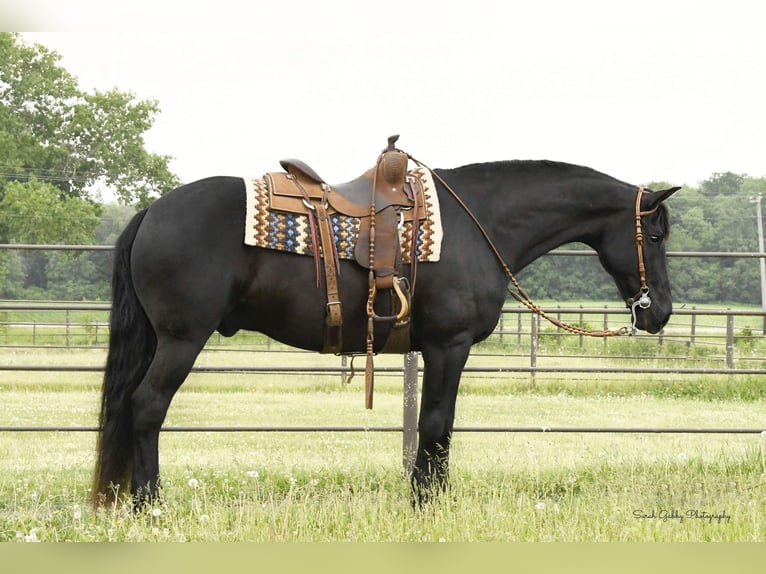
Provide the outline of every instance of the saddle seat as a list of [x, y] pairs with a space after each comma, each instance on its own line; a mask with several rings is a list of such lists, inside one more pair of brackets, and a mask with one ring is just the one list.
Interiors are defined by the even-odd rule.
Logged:
[[420, 187], [416, 185], [415, 178], [407, 175], [407, 156], [402, 152], [385, 152], [378, 165], [369, 169], [355, 179], [341, 184], [329, 184], [317, 174], [315, 170], [300, 159], [284, 159], [279, 162], [287, 173], [269, 173], [270, 185], [269, 203], [273, 210], [295, 213], [304, 213], [308, 208], [304, 200], [326, 202], [329, 213], [336, 212], [347, 216], [361, 218], [370, 216], [373, 198], [376, 214], [393, 205], [403, 214], [404, 221], [412, 221], [415, 215], [413, 210], [417, 199], [418, 219], [423, 219], [427, 216], [425, 204]]

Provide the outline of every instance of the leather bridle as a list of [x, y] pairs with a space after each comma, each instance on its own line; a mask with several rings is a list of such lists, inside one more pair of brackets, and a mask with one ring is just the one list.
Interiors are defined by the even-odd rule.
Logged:
[[637, 194], [635, 214], [635, 239], [638, 258], [638, 266], [641, 285], [640, 290], [635, 296], [628, 299], [626, 304], [631, 311], [632, 318], [631, 331], [635, 332], [636, 328], [635, 326], [637, 318], [636, 313], [636, 307], [646, 310], [650, 307], [652, 302], [649, 296], [649, 290], [646, 278], [646, 270], [644, 258], [643, 233], [641, 223], [641, 217], [655, 213], [659, 207], [659, 204], [652, 209], [647, 211], [641, 211], [641, 200], [642, 196], [645, 192], [644, 188], [640, 187]]

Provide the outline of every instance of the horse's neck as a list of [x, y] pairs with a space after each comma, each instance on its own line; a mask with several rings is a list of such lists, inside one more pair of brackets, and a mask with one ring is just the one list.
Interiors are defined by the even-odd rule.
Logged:
[[518, 271], [543, 255], [556, 248], [569, 243], [581, 242], [596, 247], [602, 231], [614, 214], [616, 206], [611, 207], [584, 186], [574, 186], [567, 189], [565, 194], [554, 186], [542, 186], [537, 190], [530, 188], [523, 191], [507, 189], [514, 199], [504, 202], [504, 210], [496, 210], [490, 216], [493, 220], [493, 233], [503, 245], [497, 245], [507, 258], [506, 262], [513, 270]]

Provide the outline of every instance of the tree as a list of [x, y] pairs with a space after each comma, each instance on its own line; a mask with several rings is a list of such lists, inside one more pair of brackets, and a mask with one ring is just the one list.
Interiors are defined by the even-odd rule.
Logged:
[[[25, 183], [14, 181], [6, 183], [3, 198], [0, 202], [0, 230], [4, 231], [4, 241], [8, 243], [61, 243], [88, 244], [92, 242], [94, 232], [99, 222], [100, 207], [90, 202], [74, 197], [61, 197], [58, 189], [51, 184], [40, 182], [33, 177]], [[34, 287], [43, 290], [47, 288], [47, 268], [49, 256], [41, 251], [23, 254], [17, 253], [0, 260], [0, 291], [10, 290], [6, 283], [10, 282], [9, 273], [11, 268], [21, 265], [25, 271], [24, 288]]]
[[[75, 78], [58, 64], [61, 56], [39, 44], [26, 45], [16, 33], [1, 32], [0, 37], [0, 243], [39, 243], [86, 244], [93, 243], [102, 209], [100, 189], [109, 189], [122, 204], [141, 207], [179, 184], [179, 179], [168, 168], [169, 157], [148, 153], [144, 146], [143, 134], [150, 129], [159, 110], [156, 101], [137, 100], [133, 94], [117, 91], [85, 93], [79, 89]], [[88, 277], [99, 275], [99, 268], [90, 258], [61, 253], [53, 255], [14, 251], [0, 253], [0, 297], [20, 296], [19, 276], [22, 272], [27, 293], [48, 293], [48, 270], [67, 281], [66, 291], [71, 296]], [[82, 293], [93, 293], [83, 288]]]
[[157, 102], [150, 100], [137, 100], [133, 94], [116, 91], [85, 93], [78, 88], [76, 79], [58, 64], [61, 56], [40, 45], [26, 45], [16, 33], [0, 33], [0, 202], [3, 198], [5, 183], [11, 181], [28, 182], [32, 177], [56, 187], [61, 196], [89, 201], [100, 200], [98, 188], [110, 187], [121, 203], [146, 205], [155, 197], [178, 185], [179, 180], [168, 168], [169, 157], [152, 154], [145, 150], [143, 135], [153, 124], [158, 109]]
[[731, 196], [739, 193], [745, 180], [745, 176], [731, 172], [725, 172], [721, 173], [715, 173], [707, 180], [701, 182], [700, 189], [701, 193], [706, 196], [719, 196], [724, 195]]
[[15, 181], [7, 182], [4, 189], [4, 195], [0, 203], [0, 227], [4, 232], [4, 243], [60, 243], [87, 244], [92, 242], [94, 232], [99, 222], [100, 207], [94, 203], [74, 197], [61, 196], [59, 189], [48, 183], [40, 182], [33, 175], [26, 183]]

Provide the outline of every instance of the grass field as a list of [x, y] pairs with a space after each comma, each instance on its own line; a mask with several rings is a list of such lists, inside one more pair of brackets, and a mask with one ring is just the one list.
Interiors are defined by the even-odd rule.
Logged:
[[[93, 512], [88, 505], [95, 439], [93, 432], [0, 433], [0, 541], [742, 541], [766, 541], [766, 435], [686, 434], [456, 433], [453, 441], [450, 490], [428, 508], [416, 511], [410, 506], [407, 482], [402, 477], [402, 441], [400, 433], [365, 432], [345, 433], [164, 433], [160, 444], [165, 499], [147, 512], [136, 514], [123, 507]], [[458, 402], [456, 426], [600, 426], [766, 428], [766, 387], [758, 376], [537, 375], [533, 385], [528, 374], [505, 374], [492, 377], [465, 376]], [[364, 410], [362, 376], [346, 385], [336, 376], [193, 374], [172, 404], [166, 425], [400, 426], [402, 414], [401, 375], [376, 377], [375, 409]], [[0, 372], [0, 426], [46, 425], [91, 426], [96, 422], [100, 373]], [[3, 353], [2, 364], [102, 365], [103, 349], [18, 349]], [[275, 353], [257, 356], [259, 363], [301, 365], [338, 364], [339, 358], [305, 354]], [[229, 352], [204, 354], [197, 364], [253, 364], [253, 353]], [[677, 365], [680, 361], [666, 348], [668, 356], [639, 359], [655, 365]], [[488, 364], [499, 359], [478, 352], [472, 364]], [[401, 365], [400, 357], [379, 357], [377, 365]], [[616, 357], [598, 360], [625, 361], [621, 348]]]

